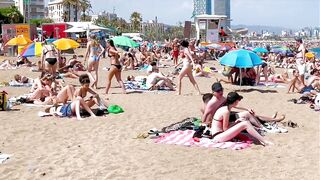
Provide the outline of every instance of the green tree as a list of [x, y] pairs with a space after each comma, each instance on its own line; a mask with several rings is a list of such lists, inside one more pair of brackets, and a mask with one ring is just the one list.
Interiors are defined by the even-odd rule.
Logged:
[[70, 23], [71, 19], [71, 6], [74, 5], [76, 0], [63, 0], [62, 2], [63, 6], [67, 6], [68, 7], [68, 11], [66, 11], [64, 12], [69, 14], [68, 15], [67, 21], [69, 21]]
[[133, 12], [130, 17], [131, 24], [133, 28], [134, 31], [139, 32], [141, 23], [142, 23], [142, 19], [141, 14], [137, 12]]
[[81, 20], [87, 21], [85, 20], [87, 20], [86, 15], [87, 12], [89, 16], [89, 12], [92, 11], [92, 6], [90, 1], [88, 0], [80, 0], [79, 3], [80, 11], [81, 9], [82, 13]]
[[10, 23], [22, 23], [23, 21], [23, 17], [19, 11], [16, 6], [11, 6], [9, 10], [9, 14], [8, 12], [7, 17], [11, 18], [10, 19]]

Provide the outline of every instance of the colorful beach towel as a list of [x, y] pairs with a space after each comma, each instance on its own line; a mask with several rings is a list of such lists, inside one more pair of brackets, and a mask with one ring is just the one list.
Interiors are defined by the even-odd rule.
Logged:
[[186, 130], [184, 131], [173, 131], [165, 134], [156, 139], [155, 138], [155, 143], [164, 144], [170, 144], [188, 146], [204, 147], [209, 148], [215, 148], [228, 149], [239, 150], [247, 148], [251, 146], [252, 142], [249, 138], [243, 138], [243, 141], [239, 142], [232, 142], [232, 141], [220, 143], [213, 142], [211, 139], [205, 138], [200, 138], [198, 142], [193, 139], [193, 135], [195, 131], [191, 130]]

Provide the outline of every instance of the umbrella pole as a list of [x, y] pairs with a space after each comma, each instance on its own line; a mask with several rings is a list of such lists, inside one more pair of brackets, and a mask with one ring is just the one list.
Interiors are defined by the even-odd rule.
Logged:
[[242, 76], [241, 67], [240, 69], [240, 92], [241, 90], [242, 80]]

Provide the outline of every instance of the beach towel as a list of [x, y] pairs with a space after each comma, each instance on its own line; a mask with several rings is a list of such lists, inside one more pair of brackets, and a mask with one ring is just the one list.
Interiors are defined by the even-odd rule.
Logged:
[[[125, 88], [127, 92], [150, 92], [154, 92], [149, 90], [149, 89], [144, 82], [140, 81], [126, 81], [125, 83], [124, 81]], [[168, 87], [159, 87], [161, 88], [155, 91], [161, 91], [167, 92], [171, 91]]]
[[260, 82], [257, 86], [262, 86], [263, 88], [263, 86], [267, 87], [278, 88], [285, 88], [286, 86], [276, 83], [272, 82], [267, 82], [269, 83], [264, 82]]
[[15, 87], [31, 87], [33, 83], [22, 83], [15, 81], [10, 81], [9, 84], [10, 86]]
[[8, 154], [0, 154], [0, 164], [1, 164], [8, 160], [12, 155]]
[[195, 131], [191, 130], [179, 131], [181, 130], [177, 131], [172, 131], [168, 133], [163, 134], [163, 135], [156, 139], [155, 138], [155, 143], [162, 144], [172, 144], [176, 145], [201, 147], [212, 148], [230, 149], [235, 150], [239, 150], [247, 148], [251, 146], [252, 142], [249, 138], [243, 138], [243, 137], [240, 139], [244, 139], [240, 142], [233, 142], [233, 141], [218, 143], [214, 142], [210, 139], [206, 138], [200, 138], [199, 141], [195, 140], [193, 137], [193, 135]]

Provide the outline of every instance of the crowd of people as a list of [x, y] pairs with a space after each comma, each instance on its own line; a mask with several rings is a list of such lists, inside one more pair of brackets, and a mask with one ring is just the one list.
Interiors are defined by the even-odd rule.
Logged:
[[[24, 57], [20, 57], [16, 64], [9, 61], [2, 62], [0, 67], [9, 69], [23, 65], [36, 66], [38, 71], [42, 72], [40, 78], [32, 79], [18, 74], [14, 75], [14, 80], [20, 83], [32, 83], [30, 94], [25, 101], [43, 105], [54, 105], [46, 109], [46, 113], [57, 114], [64, 116], [76, 116], [79, 121], [83, 119], [80, 113], [82, 109], [94, 117], [96, 117], [91, 108], [96, 104], [102, 111], [108, 107], [107, 102], [93, 90], [99, 88], [99, 61], [105, 56], [110, 62], [106, 79], [105, 94], [110, 93], [111, 82], [114, 77], [122, 89], [123, 95], [127, 93], [125, 82], [122, 77], [122, 71], [147, 69], [145, 78], [139, 78], [132, 76], [127, 76], [126, 81], [142, 81], [150, 91], [166, 88], [172, 91], [177, 91], [178, 96], [182, 94], [182, 81], [184, 77], [188, 78], [198, 94], [202, 94], [194, 76], [210, 77], [211, 73], [205, 70], [204, 64], [212, 50], [208, 49], [204, 50], [196, 46], [196, 40], [177, 40], [167, 41], [163, 44], [146, 42], [141, 42], [138, 48], [129, 48], [125, 51], [115, 45], [112, 39], [106, 40], [106, 45], [102, 45], [93, 33], [88, 40], [83, 63], [75, 55], [68, 61], [54, 45], [44, 40], [41, 58], [37, 65], [33, 64]], [[320, 91], [320, 67], [319, 60], [314, 55], [306, 56], [308, 47], [298, 38], [296, 44], [286, 44], [288, 49], [285, 53], [272, 51], [270, 45], [255, 44], [254, 46], [263, 46], [271, 53], [258, 53], [264, 61], [260, 66], [244, 69], [225, 66], [222, 74], [228, 78], [212, 84], [212, 93], [203, 95], [204, 106], [202, 110], [202, 123], [211, 129], [209, 134], [214, 141], [221, 142], [227, 141], [238, 135], [241, 131], [245, 130], [264, 145], [272, 144], [261, 136], [259, 131], [266, 130], [260, 121], [280, 121], [285, 118], [267, 117], [256, 115], [254, 111], [250, 109], [237, 107], [239, 102], [243, 97], [235, 92], [228, 93], [227, 97], [223, 97], [223, 88], [220, 82], [237, 84], [241, 81], [243, 85], [258, 86], [261, 82], [270, 83], [288, 83], [288, 93], [297, 91], [314, 97]], [[63, 78], [74, 78], [79, 79], [80, 86], [64, 85]], [[172, 74], [165, 75], [159, 68], [167, 66], [175, 67]], [[240, 45], [224, 49], [218, 54], [224, 54], [234, 49], [241, 48]], [[283, 74], [277, 74], [275, 68], [283, 68]], [[177, 87], [172, 79], [177, 76]], [[234, 112], [233, 109], [244, 110], [243, 112]], [[292, 69], [292, 76], [290, 79], [289, 69]]]

